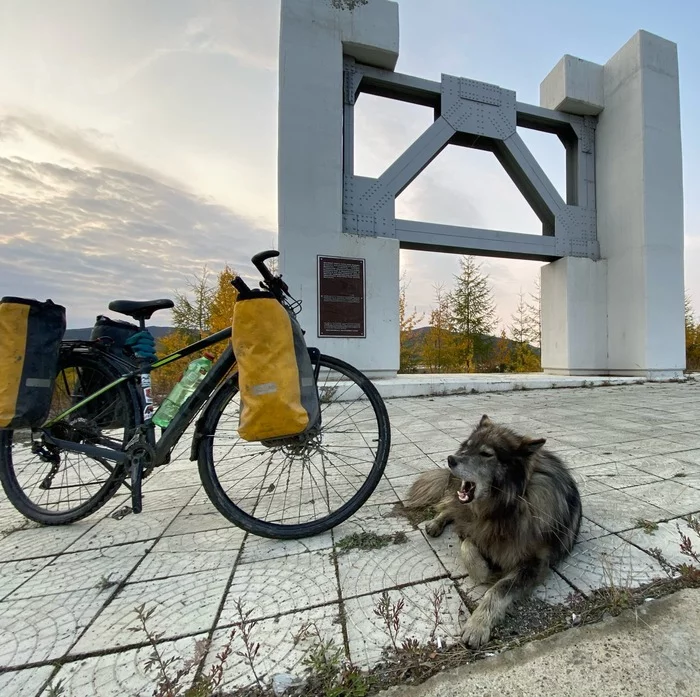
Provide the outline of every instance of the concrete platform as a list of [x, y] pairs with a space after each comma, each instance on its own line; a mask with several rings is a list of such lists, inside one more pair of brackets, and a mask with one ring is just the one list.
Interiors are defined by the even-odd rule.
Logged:
[[383, 399], [479, 393], [503, 392], [526, 390], [628, 385], [645, 383], [647, 379], [639, 377], [585, 376], [560, 376], [541, 373], [489, 373], [467, 374], [401, 374], [393, 378], [381, 379], [374, 381]]

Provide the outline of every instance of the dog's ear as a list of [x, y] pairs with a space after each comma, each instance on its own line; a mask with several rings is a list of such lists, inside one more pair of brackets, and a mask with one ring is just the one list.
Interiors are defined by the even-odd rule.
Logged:
[[538, 451], [546, 442], [546, 438], [537, 438], [535, 439], [527, 437], [523, 437], [519, 449], [528, 453], [528, 454], [532, 454]]
[[479, 428], [491, 426], [492, 422], [488, 416], [488, 415], [484, 414], [481, 419], [479, 423]]

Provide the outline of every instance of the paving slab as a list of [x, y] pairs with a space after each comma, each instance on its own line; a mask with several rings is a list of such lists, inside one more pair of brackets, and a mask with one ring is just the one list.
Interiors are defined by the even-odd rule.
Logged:
[[31, 668], [0, 674], [0, 694], [15, 697], [36, 697], [42, 689], [49, 679], [54, 670], [53, 666], [42, 666], [44, 667]]
[[53, 660], [64, 656], [100, 611], [109, 598], [109, 590], [90, 589], [90, 590], [46, 595], [38, 598], [24, 598], [12, 600], [11, 596], [0, 604], [0, 668], [17, 667]]
[[[405, 587], [400, 591], [387, 591], [390, 607], [402, 602], [404, 609], [401, 615], [401, 622], [394, 635], [394, 640], [399, 647], [404, 640], [412, 638], [425, 645], [431, 638], [439, 639], [444, 643], [454, 643], [460, 635], [458, 616], [461, 600], [455, 585], [447, 579]], [[347, 628], [351, 659], [359, 666], [369, 667], [381, 659], [383, 648], [392, 645], [389, 630], [381, 614], [381, 592], [344, 601], [348, 619]]]
[[[153, 652], [153, 648], [149, 645], [134, 649], [130, 649], [74, 661], [63, 665], [50, 683], [55, 686], [60, 683], [64, 690], [64, 694], [73, 697], [152, 697], [157, 673], [154, 669], [147, 669], [147, 664]], [[196, 643], [207, 639], [207, 633], [177, 640], [158, 643], [158, 650], [164, 662], [172, 660], [171, 668], [173, 674], [184, 666], [186, 662], [195, 656]], [[194, 677], [193, 673], [181, 682], [186, 689], [192, 682]], [[48, 688], [40, 697], [50, 697]]]
[[190, 574], [152, 581], [127, 584], [104, 609], [72, 649], [71, 654], [78, 655], [147, 642], [147, 637], [140, 628], [135, 609], [144, 605], [146, 611], [154, 610], [150, 622], [151, 631], [160, 635], [162, 639], [177, 638], [183, 635], [205, 632], [212, 628], [231, 573], [230, 569], [196, 572]]
[[373, 593], [405, 584], [411, 584], [448, 575], [446, 570], [428, 544], [420, 531], [412, 531], [395, 542], [376, 550], [354, 550], [338, 556], [338, 572], [342, 597], [347, 598]]

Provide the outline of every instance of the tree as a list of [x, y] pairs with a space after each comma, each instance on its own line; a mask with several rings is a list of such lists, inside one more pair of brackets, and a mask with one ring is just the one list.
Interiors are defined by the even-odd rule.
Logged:
[[541, 290], [539, 274], [534, 281], [535, 292], [530, 294], [531, 301], [525, 304], [528, 318], [528, 324], [531, 329], [530, 343], [541, 349]]
[[516, 343], [512, 352], [512, 360], [511, 365], [514, 372], [541, 372], [541, 366], [540, 358], [536, 355], [528, 343]]
[[686, 357], [686, 370], [691, 371], [700, 370], [700, 324], [696, 323], [691, 299], [686, 292], [685, 299], [685, 335]]
[[400, 372], [404, 373], [413, 371], [418, 364], [419, 358], [419, 350], [414, 333], [417, 324], [423, 320], [424, 315], [419, 315], [415, 308], [410, 314], [407, 312], [406, 301], [406, 292], [409, 284], [405, 279], [405, 271], [401, 278], [399, 302], [400, 328]]
[[232, 321], [233, 311], [238, 294], [231, 282], [238, 275], [236, 271], [230, 268], [228, 263], [217, 277], [217, 282], [211, 296], [209, 319], [210, 323], [209, 329], [212, 334], [231, 325]]
[[501, 335], [495, 347], [491, 360], [492, 369], [497, 372], [511, 372], [513, 360], [512, 353], [512, 348], [510, 343], [507, 338], [505, 330], [501, 330]]
[[461, 339], [459, 349], [461, 362], [467, 372], [473, 372], [478, 362], [484, 358], [487, 346], [483, 336], [491, 332], [497, 321], [492, 293], [488, 275], [482, 272], [480, 265], [473, 256], [463, 256], [460, 260], [460, 274], [455, 276], [456, 284], [450, 296], [451, 320], [455, 331], [459, 333]]
[[524, 299], [524, 295], [521, 289], [519, 296], [519, 301], [515, 313], [511, 315], [512, 323], [509, 328], [512, 340], [518, 343], [532, 343], [536, 340], [538, 332], [534, 319], [529, 312], [527, 304]]
[[512, 357], [512, 367], [517, 372], [532, 372], [541, 370], [540, 360], [533, 350], [530, 344], [537, 336], [539, 326], [535, 324], [523, 296], [522, 290], [519, 294], [519, 302], [515, 312], [511, 318], [513, 322], [510, 326], [511, 337], [515, 344]]
[[[154, 397], [158, 403], [163, 400], [182, 376], [187, 364], [187, 360], [178, 359], [153, 371], [151, 378]], [[176, 328], [174, 331], [159, 339], [156, 344], [157, 353], [159, 358], [163, 358], [190, 344], [193, 340], [191, 333]], [[193, 354], [189, 359], [193, 360], [198, 356]]]
[[422, 349], [422, 362], [433, 372], [449, 372], [457, 369], [459, 362], [457, 354], [457, 338], [452, 328], [449, 300], [449, 294], [444, 291], [444, 284], [435, 284], [434, 288], [435, 294], [435, 306], [430, 315], [430, 328], [426, 334]]
[[187, 281], [188, 290], [194, 295], [192, 301], [184, 294], [178, 291], [175, 292], [175, 306], [172, 311], [173, 321], [176, 328], [187, 333], [197, 340], [203, 338], [209, 332], [211, 304], [213, 297], [214, 291], [209, 282], [209, 272], [205, 265], [201, 275], [196, 274]]
[[[193, 342], [210, 335], [231, 325], [234, 306], [237, 294], [230, 282], [238, 274], [227, 265], [217, 275], [215, 284], [210, 283], [210, 274], [205, 266], [201, 275], [196, 275], [188, 281], [188, 289], [193, 296], [191, 300], [186, 294], [175, 291], [176, 303], [173, 314], [174, 331], [157, 341], [157, 354], [162, 358]], [[164, 397], [179, 380], [188, 361], [179, 359], [154, 371], [152, 381], [155, 395], [160, 398]], [[205, 350], [218, 358], [226, 347], [228, 342], [219, 342]], [[188, 356], [188, 360], [193, 360], [204, 353]]]

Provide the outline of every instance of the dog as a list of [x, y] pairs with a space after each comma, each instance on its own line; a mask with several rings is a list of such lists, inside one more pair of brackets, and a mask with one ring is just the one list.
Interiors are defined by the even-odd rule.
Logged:
[[580, 495], [576, 483], [563, 462], [551, 452], [543, 448], [546, 439], [521, 436], [510, 429], [494, 423], [485, 414], [469, 437], [447, 461], [448, 467], [424, 473], [412, 484], [405, 506], [410, 509], [436, 505], [437, 515], [426, 524], [426, 534], [438, 537], [449, 523], [453, 523], [461, 541], [461, 555], [469, 575], [477, 584], [493, 583], [468, 619], [462, 635], [463, 642], [472, 648], [478, 648], [489, 641], [493, 627], [502, 620], [511, 604], [528, 596], [547, 574], [549, 567], [558, 564], [571, 552], [579, 533], [582, 509]]

